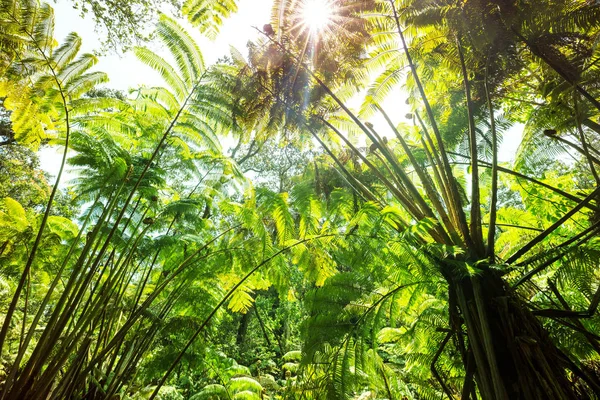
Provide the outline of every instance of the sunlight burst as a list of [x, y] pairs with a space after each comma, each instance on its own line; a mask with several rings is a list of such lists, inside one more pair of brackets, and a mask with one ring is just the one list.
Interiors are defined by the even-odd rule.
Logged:
[[327, 27], [331, 23], [333, 11], [334, 4], [329, 0], [305, 0], [302, 6], [302, 15], [305, 25], [313, 32], [319, 31]]

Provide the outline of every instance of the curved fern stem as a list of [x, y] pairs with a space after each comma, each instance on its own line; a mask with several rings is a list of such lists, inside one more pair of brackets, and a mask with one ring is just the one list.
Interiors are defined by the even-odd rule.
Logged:
[[527, 253], [536, 245], [561, 226], [565, 222], [582, 209], [586, 204], [595, 199], [598, 193], [600, 193], [600, 187], [598, 187], [584, 199], [580, 201], [578, 205], [574, 207], [562, 217], [549, 227], [529, 242], [522, 247], [510, 257], [506, 261], [507, 264], [511, 264]]
[[393, 0], [389, 0], [393, 13], [393, 17], [402, 46], [404, 52], [411, 71], [427, 113], [428, 118], [437, 142], [439, 152], [443, 167], [442, 171], [446, 177], [446, 181], [452, 204], [457, 217], [458, 223], [468, 248], [471, 248], [473, 243], [468, 227], [460, 196], [456, 182], [452, 179], [453, 175], [449, 162], [447, 153], [432, 109], [417, 71], [404, 36], [397, 10]]
[[464, 87], [467, 106], [467, 114], [469, 130], [469, 145], [471, 160], [471, 193], [470, 216], [470, 234], [474, 245], [472, 250], [476, 253], [478, 258], [482, 256], [485, 252], [481, 228], [481, 214], [478, 165], [477, 161], [478, 157], [477, 138], [474, 115], [474, 105], [471, 96], [471, 86], [469, 80], [468, 73], [461, 43], [459, 37], [456, 40]]
[[[2, 355], [5, 341], [12, 318], [28, 275], [38, 250], [51, 210], [65, 166], [68, 152], [70, 137], [70, 124], [68, 104], [62, 85], [55, 70], [45, 52], [39, 45], [29, 30], [25, 29], [26, 35], [30, 38], [45, 61], [46, 65], [49, 69], [51, 74], [57, 85], [65, 115], [65, 140], [64, 149], [58, 173], [53, 187], [35, 240], [17, 286], [10, 304], [7, 310], [3, 324], [0, 330], [0, 358]], [[0, 399], [3, 399], [9, 386], [6, 382]], [[20, 22], [15, 19], [16, 24]]]
[[194, 342], [212, 318], [229, 298], [234, 294], [237, 289], [257, 271], [262, 267], [286, 251], [298, 245], [314, 240], [335, 236], [335, 234], [324, 234], [311, 238], [299, 240], [295, 243], [280, 250], [264, 260], [247, 273], [238, 283], [231, 288], [219, 303], [215, 306], [211, 312], [192, 336], [181, 351], [163, 376], [148, 400], [152, 400], [156, 398], [160, 389], [165, 383], [175, 368], [179, 363], [189, 348]]
[[490, 209], [489, 223], [487, 243], [487, 250], [486, 254], [490, 263], [494, 263], [495, 253], [495, 236], [497, 211], [498, 191], [498, 137], [496, 129], [496, 123], [489, 85], [488, 78], [488, 68], [486, 64], [484, 87], [486, 94], [486, 100], [490, 121], [490, 129], [492, 137], [492, 175]]

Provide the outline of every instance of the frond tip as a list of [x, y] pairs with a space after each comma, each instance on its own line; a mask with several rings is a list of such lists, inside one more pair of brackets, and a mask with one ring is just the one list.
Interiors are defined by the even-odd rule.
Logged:
[[224, 20], [237, 11], [237, 5], [235, 0], [210, 1], [202, 0], [186, 0], [182, 7], [183, 13], [193, 25], [198, 27], [201, 33], [211, 39], [215, 39]]

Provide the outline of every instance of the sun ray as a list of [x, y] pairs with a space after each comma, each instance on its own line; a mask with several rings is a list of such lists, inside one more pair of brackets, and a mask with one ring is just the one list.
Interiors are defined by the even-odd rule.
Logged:
[[301, 14], [304, 25], [309, 29], [311, 33], [315, 33], [327, 28], [332, 21], [334, 5], [330, 0], [304, 0], [301, 6]]

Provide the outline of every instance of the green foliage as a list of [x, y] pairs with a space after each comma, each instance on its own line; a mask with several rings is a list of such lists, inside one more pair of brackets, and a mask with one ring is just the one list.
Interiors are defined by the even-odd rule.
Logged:
[[211, 39], [215, 39], [219, 32], [219, 28], [223, 23], [224, 20], [237, 11], [237, 2], [234, 0], [228, 0], [215, 2], [208, 0], [185, 0], [182, 7], [182, 12], [188, 19], [192, 25], [197, 26], [204, 35]]
[[96, 28], [99, 32], [104, 50], [126, 50], [133, 44], [137, 44], [141, 41], [146, 41], [150, 39], [151, 24], [155, 22], [161, 9], [170, 4], [174, 10], [178, 3], [173, 0], [136, 0], [124, 2], [111, 0], [107, 1], [91, 0], [71, 0], [74, 8], [80, 11], [81, 16], [85, 16], [91, 13], [96, 24]]
[[[4, 97], [3, 107], [12, 112], [10, 116], [15, 140], [36, 150], [42, 141], [55, 138], [66, 129], [65, 124], [69, 123], [68, 108], [72, 108], [75, 101], [97, 85], [107, 80], [106, 74], [89, 71], [98, 60], [93, 54], [83, 54], [77, 57], [82, 41], [76, 33], [69, 34], [62, 45], [57, 46], [53, 38], [54, 17], [52, 8], [46, 4], [31, 2], [24, 6], [26, 10], [21, 12], [31, 15], [30, 20], [20, 21], [14, 13], [20, 7], [4, 8], [2, 11], [15, 20], [20, 34], [28, 40], [27, 45], [22, 54], [13, 60], [0, 82], [0, 96]], [[9, 7], [8, 3], [1, 7]]]
[[[278, 1], [264, 36], [249, 45], [248, 59], [233, 48], [229, 59], [208, 67], [195, 40], [175, 19], [161, 14], [155, 32], [165, 54], [137, 46], [133, 51], [142, 64], [158, 73], [165, 86], [135, 88], [128, 94], [95, 86], [106, 78], [92, 69], [97, 57], [78, 54], [82, 40], [71, 33], [59, 47], [52, 36], [53, 9], [39, 3], [6, 1], [0, 7], [1, 88], [5, 108], [0, 163], [0, 208], [0, 308], [5, 316], [0, 337], [2, 388], [6, 398], [255, 399], [323, 399], [554, 398], [591, 398], [597, 388], [598, 342], [598, 211], [596, 69], [597, 7], [584, 1], [560, 2], [549, 12], [534, 4], [505, 5], [468, 1], [462, 4], [403, 1], [334, 3], [332, 22], [323, 30], [307, 30], [296, 1]], [[30, 149], [46, 143], [64, 146], [67, 169], [74, 176], [62, 197], [57, 184], [51, 190]], [[181, 11], [204, 35], [215, 37], [224, 19], [237, 10], [236, 2], [186, 1]], [[155, 3], [139, 0], [109, 16], [107, 5], [83, 0], [114, 35], [108, 42], [126, 41], [153, 12], [132, 24], [118, 25]], [[527, 122], [516, 162], [498, 163], [499, 144], [516, 121]], [[403, 85], [410, 110], [405, 123], [384, 111], [385, 98]], [[346, 104], [357, 93], [366, 94], [358, 115]]]
[[[159, 395], [155, 398], [158, 400], [183, 400], [184, 398], [178, 391], [175, 387], [163, 386], [165, 387], [160, 388]], [[150, 386], [141, 390], [132, 396], [130, 400], [144, 400], [149, 399], [155, 387]]]

